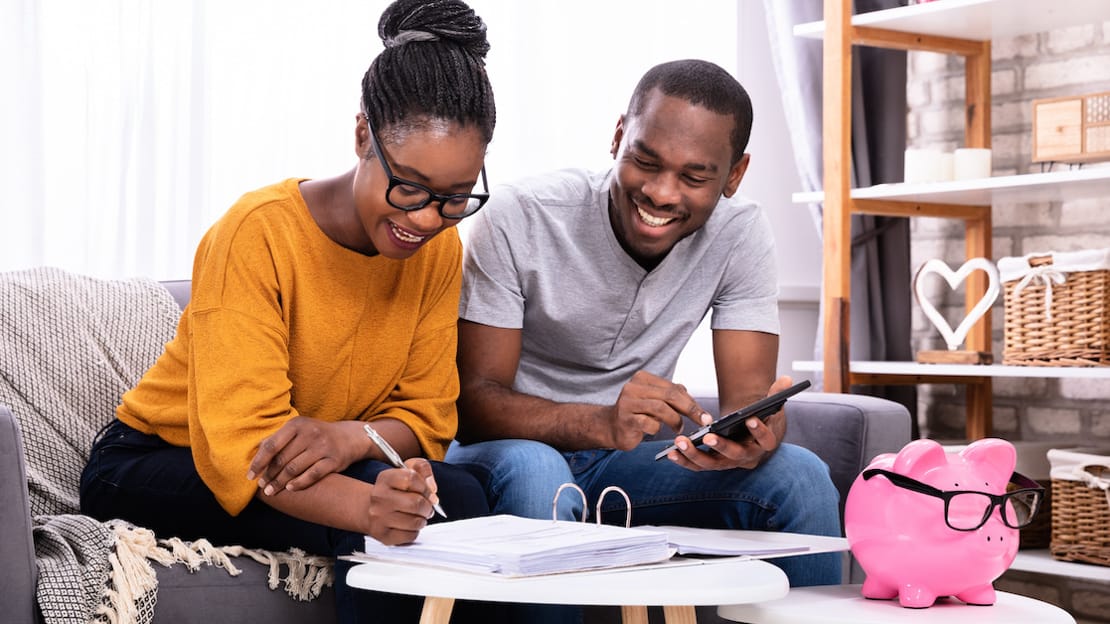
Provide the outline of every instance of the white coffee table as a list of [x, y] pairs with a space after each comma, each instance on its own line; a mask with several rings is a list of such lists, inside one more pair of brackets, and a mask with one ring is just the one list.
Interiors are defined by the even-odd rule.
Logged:
[[776, 599], [786, 595], [789, 589], [787, 578], [779, 568], [764, 561], [738, 558], [724, 558], [689, 561], [680, 559], [657, 565], [517, 578], [382, 561], [365, 561], [351, 568], [345, 581], [352, 587], [426, 597], [420, 624], [447, 624], [455, 599], [525, 603], [621, 606], [624, 624], [647, 624], [647, 606], [663, 606], [667, 624], [694, 624], [696, 620], [695, 606], [742, 603]]
[[1055, 606], [1028, 597], [997, 591], [997, 602], [991, 606], [977, 606], [967, 605], [953, 598], [940, 599], [933, 606], [923, 609], [902, 608], [897, 600], [871, 600], [861, 597], [859, 585], [841, 585], [792, 589], [785, 598], [754, 604], [739, 604], [718, 607], [718, 613], [722, 618], [748, 624], [1024, 624], [1075, 624], [1075, 619], [1065, 611]]

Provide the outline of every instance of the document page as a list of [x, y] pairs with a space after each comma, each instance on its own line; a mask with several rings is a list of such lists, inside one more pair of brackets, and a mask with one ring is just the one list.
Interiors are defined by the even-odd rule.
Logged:
[[823, 536], [786, 532], [726, 529], [710, 529], [673, 526], [655, 526], [643, 525], [638, 528], [665, 531], [673, 548], [689, 555], [744, 556], [757, 559], [768, 559], [800, 555], [849, 551], [849, 545], [845, 537]]
[[481, 572], [489, 572], [513, 576], [541, 574], [650, 563], [668, 559], [674, 552], [669, 546], [666, 533], [656, 530], [577, 522], [532, 519], [508, 515], [498, 515], [435, 524], [427, 526], [413, 543], [397, 546], [387, 546], [368, 536], [365, 541], [366, 555], [403, 562], [419, 562]]
[[811, 547], [802, 541], [794, 542], [769, 541], [748, 536], [753, 532], [695, 528], [675, 526], [644, 526], [640, 528], [664, 531], [671, 546], [676, 549], [678, 555], [762, 556], [776, 554], [798, 553], [808, 551]]

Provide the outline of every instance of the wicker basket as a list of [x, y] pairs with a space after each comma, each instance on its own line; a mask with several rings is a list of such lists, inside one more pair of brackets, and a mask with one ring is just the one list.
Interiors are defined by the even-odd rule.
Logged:
[[[1054, 558], [1065, 561], [1082, 562], [1110, 566], [1110, 493], [1096, 484], [1110, 482], [1110, 456], [1096, 456], [1070, 451], [1055, 449], [1049, 452], [1049, 459], [1053, 461], [1051, 531], [1050, 551]], [[1071, 468], [1057, 468], [1057, 460], [1061, 457], [1073, 461], [1076, 456], [1093, 458], [1094, 463], [1084, 462]], [[1077, 468], [1091, 476], [1080, 480], [1076, 478]]]
[[1068, 270], [1063, 263], [1054, 264], [1052, 255], [1029, 257], [1027, 266], [1024, 259], [1002, 259], [999, 263], [1000, 271], [1007, 260], [1021, 260], [1026, 269], [1021, 279], [1007, 279], [1003, 270], [1004, 300], [1004, 343], [1002, 363], [1008, 365], [1051, 366], [1110, 366], [1110, 270]]

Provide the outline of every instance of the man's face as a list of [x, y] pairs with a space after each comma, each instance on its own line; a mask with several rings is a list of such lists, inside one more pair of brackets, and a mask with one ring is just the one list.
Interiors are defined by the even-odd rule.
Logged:
[[645, 99], [642, 112], [634, 117], [623, 116], [618, 122], [612, 145], [612, 152], [616, 161], [615, 172], [610, 190], [610, 222], [621, 245], [637, 262], [649, 270], [659, 263], [678, 241], [704, 226], [722, 194], [729, 197], [734, 193], [747, 166], [747, 153], [736, 165], [731, 165], [732, 149], [730, 140], [734, 125], [731, 115], [721, 115], [677, 97], [666, 96], [654, 89]]

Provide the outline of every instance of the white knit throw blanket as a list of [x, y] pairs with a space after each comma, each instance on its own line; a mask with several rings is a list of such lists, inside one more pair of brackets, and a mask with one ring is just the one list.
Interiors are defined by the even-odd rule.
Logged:
[[[149, 279], [101, 280], [50, 268], [0, 273], [0, 402], [10, 408], [19, 423], [23, 439], [39, 578], [36, 596], [46, 622], [150, 622], [156, 598], [157, 581], [150, 560], [167, 566], [179, 562], [194, 570], [203, 564], [219, 565], [234, 575], [240, 572], [227, 557], [244, 555], [270, 566], [270, 589], [284, 581], [287, 593], [303, 601], [317, 597], [322, 587], [332, 585], [331, 558], [308, 556], [297, 550], [275, 553], [233, 547], [214, 547], [205, 541], [156, 540], [150, 531], [119, 521], [102, 523], [80, 514], [78, 483], [95, 435], [112, 418], [121, 397], [153, 363], [173, 335], [180, 312], [171, 295], [158, 283]], [[282, 565], [290, 571], [284, 579], [279, 575]]]

